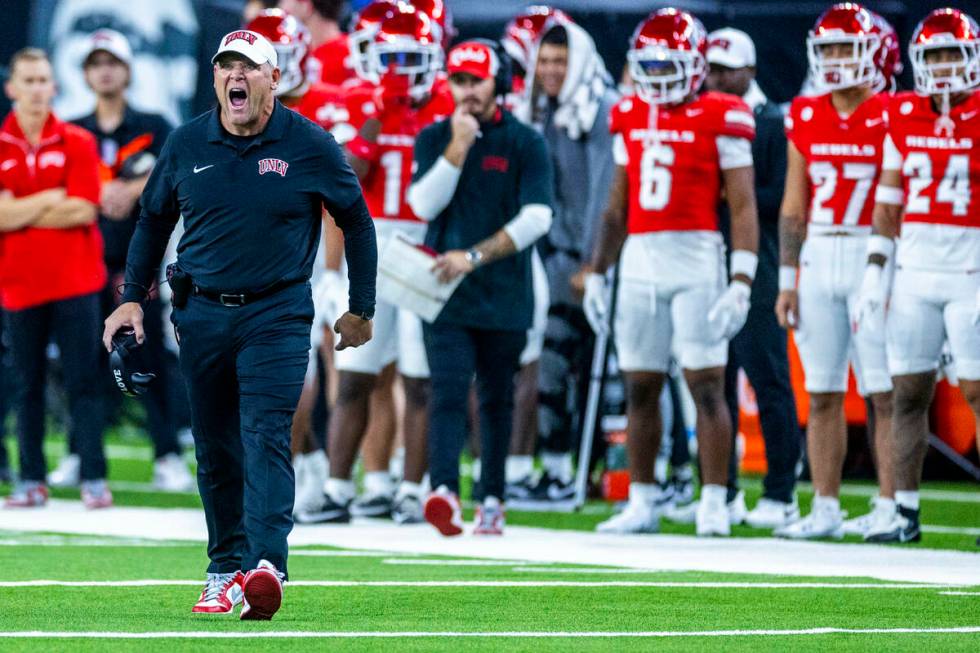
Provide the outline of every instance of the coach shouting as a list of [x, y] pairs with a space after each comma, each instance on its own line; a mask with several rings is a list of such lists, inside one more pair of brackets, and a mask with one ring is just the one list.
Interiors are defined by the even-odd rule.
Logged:
[[451, 119], [434, 124], [420, 133], [415, 144], [416, 173], [407, 198], [417, 216], [429, 222], [425, 244], [440, 253], [435, 269], [444, 282], [467, 274], [434, 322], [424, 326], [425, 345], [431, 373], [432, 393], [429, 442], [430, 478], [435, 492], [426, 503], [424, 516], [446, 536], [463, 532], [457, 494], [459, 457], [467, 432], [467, 397], [475, 371], [480, 409], [483, 496], [476, 512], [476, 534], [502, 533], [505, 465], [511, 434], [514, 377], [532, 320], [533, 300], [530, 246], [549, 230], [552, 220], [552, 168], [542, 136], [499, 107], [497, 98], [507, 93], [510, 83], [506, 55], [492, 42], [479, 40], [460, 43], [448, 55], [449, 84], [457, 107]]
[[369, 341], [375, 300], [377, 250], [373, 226], [356, 177], [330, 134], [278, 103], [273, 95], [280, 78], [275, 49], [263, 36], [244, 30], [226, 34], [212, 61], [218, 107], [175, 130], [166, 142], [141, 198], [142, 210], [128, 254], [123, 303], [106, 321], [104, 344], [110, 349], [115, 332], [129, 328], [143, 341], [143, 302], [179, 216], [183, 216], [186, 230], [179, 244], [176, 268], [168, 272], [174, 296], [173, 318], [181, 344], [180, 359], [190, 398], [198, 467], [198, 483], [209, 531], [207, 583], [193, 612], [230, 613], [244, 599], [241, 619], [269, 619], [280, 608], [294, 495], [294, 474], [290, 461], [290, 428], [307, 367], [313, 311], [309, 281], [318, 244], [322, 208], [326, 208], [344, 232], [350, 283], [349, 309], [333, 327], [340, 335], [339, 349]]

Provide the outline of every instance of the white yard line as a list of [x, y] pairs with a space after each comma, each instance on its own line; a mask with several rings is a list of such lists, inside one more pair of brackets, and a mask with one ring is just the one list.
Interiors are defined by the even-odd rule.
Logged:
[[[873, 579], [911, 583], [930, 583], [961, 586], [980, 586], [980, 553], [864, 544], [789, 541], [766, 538], [700, 538], [676, 535], [611, 535], [588, 532], [509, 526], [504, 537], [441, 537], [428, 524], [400, 527], [385, 521], [356, 520], [352, 525], [297, 526], [289, 537], [292, 546], [318, 545], [347, 549], [386, 552], [388, 556], [404, 554], [513, 561], [514, 565], [554, 564], [594, 566], [607, 565], [620, 568], [793, 576]], [[97, 516], [77, 502], [54, 500], [43, 510], [0, 510], [0, 531], [63, 533], [161, 540], [190, 540], [204, 543], [207, 537], [203, 512], [197, 509], [174, 509], [119, 507], [99, 511]]]
[[942, 591], [938, 594], [949, 596], [976, 596], [980, 597], [980, 592], [974, 592], [952, 591]]
[[813, 636], [839, 634], [900, 634], [980, 634], [980, 626], [929, 628], [845, 628], [827, 627], [803, 629], [704, 630], [700, 631], [640, 631], [636, 632], [616, 631], [523, 631], [479, 632], [457, 631], [431, 632], [408, 631], [400, 632], [369, 631], [365, 632], [269, 631], [191, 631], [129, 632], [107, 631], [28, 631], [0, 632], [0, 638], [95, 639], [287, 639], [295, 638], [312, 639], [379, 639], [436, 638], [562, 638], [689, 638], [734, 637]]
[[507, 560], [453, 559], [398, 558], [388, 558], [381, 561], [384, 564], [392, 565], [425, 566], [446, 566], [469, 567], [512, 567], [520, 561]]
[[[286, 583], [291, 587], [325, 587], [334, 588], [357, 587], [392, 588], [532, 588], [701, 588], [724, 589], [847, 589], [870, 590], [930, 590], [945, 589], [954, 586], [915, 584], [888, 583], [778, 582], [720, 582], [628, 581], [485, 581], [455, 580], [431, 581], [356, 581], [334, 580], [297, 580]], [[203, 584], [203, 580], [138, 579], [117, 581], [78, 581], [46, 580], [0, 581], [0, 588], [75, 587], [121, 588], [142, 587], [195, 586]]]

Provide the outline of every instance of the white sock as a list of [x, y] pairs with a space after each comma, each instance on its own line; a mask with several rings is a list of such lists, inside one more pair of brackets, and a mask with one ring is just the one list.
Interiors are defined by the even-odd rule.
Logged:
[[400, 499], [405, 496], [422, 497], [423, 489], [421, 484], [407, 481], [402, 481], [399, 485], [396, 494], [396, 500]]
[[727, 487], [723, 485], [707, 484], [701, 487], [701, 492], [700, 497], [706, 504], [721, 505], [723, 506], [727, 504]]
[[326, 482], [325, 487], [325, 491], [333, 500], [345, 503], [351, 501], [354, 497], [356, 492], [355, 483], [351, 480], [329, 478]]
[[471, 469], [472, 478], [473, 482], [479, 482], [481, 478], [481, 460], [478, 458], [474, 459], [472, 464]]
[[488, 496], [483, 500], [483, 505], [489, 508], [495, 509], [500, 507], [501, 503], [500, 499], [496, 497], [492, 496]]
[[661, 485], [667, 482], [668, 463], [669, 463], [667, 458], [658, 457], [655, 461], [654, 466], [654, 476], [656, 481]]
[[819, 510], [825, 511], [840, 512], [840, 507], [839, 498], [819, 495], [815, 495], [812, 503], [811, 512], [815, 512]]
[[505, 473], [506, 482], [511, 484], [519, 482], [530, 476], [533, 471], [533, 457], [528, 455], [511, 455], [507, 457]]
[[895, 491], [895, 502], [900, 506], [907, 508], [907, 509], [918, 510], [920, 505], [919, 491]]
[[390, 474], [386, 471], [375, 471], [364, 473], [364, 484], [365, 494], [371, 496], [378, 496], [380, 495], [387, 496], [392, 494], [394, 489], [393, 483]]
[[890, 512], [895, 512], [896, 503], [893, 498], [885, 497], [879, 495], [875, 500], [875, 504], [876, 508], [887, 510]]
[[558, 479], [563, 483], [570, 483], [573, 477], [572, 458], [571, 453], [555, 453], [543, 452], [541, 458], [543, 467], [550, 476]]
[[329, 463], [324, 450], [320, 449], [305, 455], [306, 465], [308, 473], [317, 481], [319, 487], [325, 482], [329, 475]]
[[647, 483], [631, 482], [629, 486], [629, 500], [647, 505], [651, 505], [660, 497], [660, 488], [654, 483]]

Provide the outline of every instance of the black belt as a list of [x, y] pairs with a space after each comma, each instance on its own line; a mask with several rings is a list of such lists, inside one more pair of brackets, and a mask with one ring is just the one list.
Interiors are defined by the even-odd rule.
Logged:
[[300, 283], [301, 280], [285, 280], [274, 283], [261, 291], [237, 293], [224, 292], [207, 289], [194, 284], [192, 288], [192, 294], [217, 302], [225, 306], [234, 307], [240, 307], [272, 295], [290, 286]]

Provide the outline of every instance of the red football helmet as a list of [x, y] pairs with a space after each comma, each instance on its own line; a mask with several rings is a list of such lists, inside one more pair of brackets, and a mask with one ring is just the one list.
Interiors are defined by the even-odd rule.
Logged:
[[896, 79], [903, 69], [899, 39], [896, 31], [890, 23], [883, 17], [872, 11], [872, 15], [881, 35], [881, 45], [875, 58], [878, 71], [874, 85], [874, 91], [879, 92], [887, 90], [891, 91], [895, 89]]
[[630, 75], [641, 99], [652, 104], [674, 104], [682, 101], [691, 94], [699, 90], [706, 76], [707, 33], [701, 22], [688, 12], [672, 8], [665, 8], [654, 12], [636, 28], [632, 40], [632, 46], [627, 55]]
[[448, 50], [450, 44], [457, 34], [453, 24], [453, 18], [451, 13], [445, 0], [405, 0], [410, 4], [428, 15], [440, 30], [440, 41], [443, 48]]
[[369, 73], [379, 80], [391, 74], [407, 77], [409, 94], [413, 99], [419, 99], [430, 92], [438, 71], [442, 69], [444, 55], [441, 45], [441, 32], [428, 15], [410, 5], [399, 3], [391, 14], [382, 20], [372, 42], [368, 45], [367, 56]]
[[360, 78], [377, 84], [378, 79], [372, 76], [367, 59], [368, 45], [372, 42], [381, 22], [396, 9], [396, 0], [376, 0], [366, 6], [354, 17], [349, 32], [348, 40], [354, 71]]
[[[953, 93], [971, 90], [980, 86], [980, 29], [974, 19], [958, 9], [944, 8], [935, 10], [919, 23], [910, 42], [910, 55], [917, 92], [926, 94]], [[957, 58], [948, 57], [941, 61], [930, 61], [929, 52], [946, 51]]]
[[[824, 92], [865, 85], [873, 85], [879, 72], [878, 60], [882, 44], [881, 26], [876, 22], [872, 13], [857, 3], [844, 2], [833, 6], [820, 16], [807, 38], [807, 50], [811, 79], [816, 87]], [[850, 52], [842, 52], [849, 45]]]
[[281, 77], [275, 92], [277, 96], [288, 95], [303, 86], [308, 77], [307, 73], [311, 43], [311, 34], [301, 21], [279, 9], [267, 9], [262, 12], [244, 28], [257, 33], [270, 40], [277, 54]]
[[571, 18], [563, 11], [543, 5], [533, 5], [526, 8], [524, 12], [511, 20], [505, 27], [504, 33], [501, 39], [501, 43], [507, 53], [524, 71], [528, 70], [531, 63], [540, 38], [555, 25], [571, 23]]

